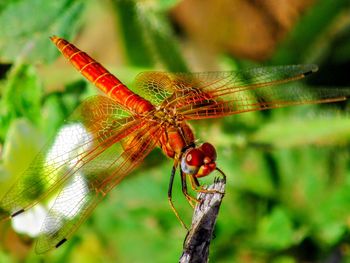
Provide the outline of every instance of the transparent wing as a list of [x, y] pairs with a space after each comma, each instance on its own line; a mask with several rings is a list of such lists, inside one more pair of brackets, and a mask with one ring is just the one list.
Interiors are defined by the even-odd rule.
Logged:
[[137, 76], [133, 85], [142, 96], [156, 105], [160, 104], [172, 97], [176, 96], [179, 100], [186, 95], [197, 95], [203, 92], [211, 92], [215, 90], [230, 89], [239, 90], [243, 88], [251, 89], [274, 84], [278, 82], [285, 82], [300, 78], [302, 78], [305, 74], [317, 71], [317, 66], [313, 65], [288, 65], [286, 66], [264, 67], [260, 68], [246, 69], [235, 71], [209, 72], [187, 73], [148, 72], [141, 73]]
[[167, 73], [153, 72], [140, 74], [135, 83], [145, 96], [156, 104], [166, 107], [174, 107], [187, 119], [217, 118], [223, 116], [244, 112], [261, 110], [282, 107], [290, 105], [328, 102], [341, 100], [350, 95], [350, 90], [320, 89], [309, 89], [299, 84], [288, 85], [288, 82], [300, 79], [313, 72], [317, 71], [316, 65], [290, 65], [286, 66], [267, 67], [228, 72], [181, 73]]
[[176, 75], [171, 73], [161, 72], [154, 72], [143, 72], [137, 75], [133, 84], [132, 83], [132, 88], [141, 96], [149, 101], [154, 105], [159, 105], [173, 94], [175, 90], [174, 91], [176, 80]]
[[[101, 96], [95, 96], [87, 100], [78, 108], [52, 141], [47, 144], [13, 186], [4, 196], [0, 202], [0, 219], [4, 219], [16, 216], [31, 207], [45, 197], [59, 189], [64, 182], [80, 171], [87, 171], [90, 169], [103, 169], [110, 165], [107, 163], [103, 163], [98, 167], [91, 167], [90, 162], [107, 150], [116, 143], [120, 141], [144, 126], [146, 124], [140, 119], [135, 118], [109, 98]], [[117, 155], [121, 153], [122, 149], [114, 153]]]
[[[36, 253], [42, 253], [59, 246], [65, 242], [89, 216], [95, 207], [112, 188], [116, 185], [140, 163], [156, 145], [157, 138], [160, 136], [161, 130], [153, 125], [149, 124], [149, 126], [145, 126], [137, 131], [134, 135], [127, 137], [122, 144], [118, 144], [108, 149], [98, 158], [92, 160], [89, 166], [97, 167], [101, 166], [105, 170], [97, 169], [88, 169], [89, 174], [84, 171], [75, 174], [68, 186], [64, 188], [55, 201], [46, 218], [39, 238], [37, 242], [36, 249]], [[123, 149], [120, 155], [117, 153]], [[120, 147], [119, 151], [116, 147]]]

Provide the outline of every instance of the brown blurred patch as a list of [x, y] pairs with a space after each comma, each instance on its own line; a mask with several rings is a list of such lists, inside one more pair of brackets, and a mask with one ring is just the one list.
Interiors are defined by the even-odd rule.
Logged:
[[14, 231], [10, 226], [9, 220], [4, 222], [0, 222], [0, 234], [1, 232], [0, 246], [10, 254], [15, 257], [18, 261], [19, 262], [24, 262], [26, 258], [31, 251], [33, 242], [32, 239], [24, 235], [20, 235], [15, 232]]
[[177, 5], [172, 11], [171, 14], [176, 23], [185, 31], [187, 36], [201, 46], [206, 46], [211, 50], [227, 52], [237, 57], [256, 60], [263, 60], [269, 58], [272, 54], [277, 44], [286, 34], [292, 27], [301, 15], [313, 4], [314, 0], [210, 0], [186, 0]]

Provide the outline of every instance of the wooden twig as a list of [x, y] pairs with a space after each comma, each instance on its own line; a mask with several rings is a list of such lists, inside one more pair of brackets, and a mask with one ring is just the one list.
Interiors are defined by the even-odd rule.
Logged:
[[225, 189], [225, 183], [226, 183], [224, 178], [215, 180], [214, 184], [210, 185], [207, 189], [216, 192], [200, 193], [197, 198], [202, 201], [196, 205], [193, 216], [192, 220], [192, 224], [184, 242], [184, 250], [179, 262], [182, 263], [201, 263], [208, 262], [209, 250], [210, 243], [213, 235], [214, 228]]

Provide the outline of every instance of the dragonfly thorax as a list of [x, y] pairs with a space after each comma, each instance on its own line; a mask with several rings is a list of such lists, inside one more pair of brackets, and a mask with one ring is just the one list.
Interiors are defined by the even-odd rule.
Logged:
[[194, 135], [191, 128], [186, 122], [174, 120], [174, 124], [170, 123], [172, 122], [164, 119], [161, 126], [162, 130], [162, 134], [159, 139], [159, 145], [165, 154], [170, 158], [180, 158], [183, 152], [183, 149], [189, 145], [193, 144], [194, 140], [195, 140]]
[[184, 173], [193, 175], [198, 178], [199, 177], [203, 177], [209, 174], [216, 169], [216, 158], [217, 156], [216, 151], [213, 145], [209, 143], [204, 143], [198, 147], [192, 147], [186, 150], [183, 155], [181, 159], [181, 168]]
[[153, 120], [154, 120], [161, 123], [164, 126], [176, 126], [181, 122], [183, 122], [183, 116], [176, 111], [176, 108], [158, 108], [153, 114], [152, 116]]

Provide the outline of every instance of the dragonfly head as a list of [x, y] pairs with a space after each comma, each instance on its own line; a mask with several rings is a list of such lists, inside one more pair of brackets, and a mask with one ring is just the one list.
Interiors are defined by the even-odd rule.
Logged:
[[195, 177], [203, 177], [209, 174], [216, 169], [216, 165], [215, 161], [217, 156], [216, 151], [213, 145], [209, 143], [204, 143], [198, 147], [193, 147], [186, 150], [183, 155], [181, 161], [181, 168], [184, 173], [189, 174], [195, 175]]

